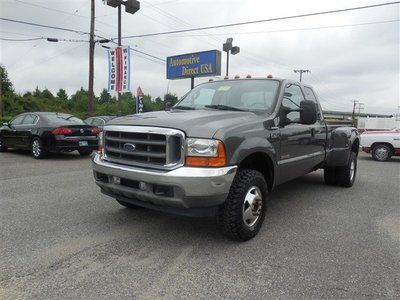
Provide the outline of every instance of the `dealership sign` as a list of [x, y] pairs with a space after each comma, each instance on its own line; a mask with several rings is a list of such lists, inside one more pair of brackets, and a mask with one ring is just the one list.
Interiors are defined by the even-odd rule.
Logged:
[[117, 48], [109, 49], [108, 52], [109, 74], [108, 83], [108, 90], [111, 92], [130, 92], [130, 47], [117, 47]]
[[167, 57], [167, 79], [171, 79], [190, 78], [206, 76], [216, 76], [221, 75], [221, 52], [217, 50], [211, 50], [202, 52], [192, 53], [175, 56]]

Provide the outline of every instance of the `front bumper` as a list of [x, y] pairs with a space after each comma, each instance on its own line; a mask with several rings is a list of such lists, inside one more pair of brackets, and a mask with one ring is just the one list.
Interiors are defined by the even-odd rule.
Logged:
[[96, 153], [92, 158], [92, 165], [96, 184], [101, 187], [103, 193], [124, 201], [131, 199], [135, 200], [135, 204], [139, 201], [150, 204], [163, 207], [169, 207], [181, 209], [214, 207], [223, 203], [228, 195], [233, 180], [236, 173], [237, 166], [231, 166], [219, 168], [205, 168], [183, 167], [168, 171], [146, 169], [112, 163], [101, 159], [100, 154]]

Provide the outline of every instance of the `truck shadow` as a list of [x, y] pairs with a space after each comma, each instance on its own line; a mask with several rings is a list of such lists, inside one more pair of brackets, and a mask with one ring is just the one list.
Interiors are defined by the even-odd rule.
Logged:
[[[184, 241], [200, 241], [209, 243], [226, 244], [238, 243], [227, 238], [220, 232], [216, 218], [196, 218], [173, 215], [142, 208], [134, 209], [120, 208], [104, 215], [105, 222], [112, 222], [116, 220], [120, 225], [127, 226], [132, 232], [144, 234], [142, 231], [145, 227], [146, 237], [151, 236], [152, 247], [154, 247], [154, 243], [159, 244], [161, 248], [164, 242], [168, 244], [173, 240], [180, 244]], [[328, 187], [324, 184], [322, 172], [314, 172], [295, 180], [284, 184], [276, 188], [269, 196], [266, 217], [263, 225], [264, 229], [260, 233], [254, 240], [256, 240], [262, 235], [266, 233], [265, 227], [276, 226], [276, 222], [280, 223], [284, 217], [286, 210], [292, 211], [302, 207], [312, 207], [314, 201], [318, 201], [314, 196], [320, 194]], [[335, 188], [339, 191], [344, 190], [338, 187], [330, 187]], [[134, 239], [138, 239], [137, 235]]]

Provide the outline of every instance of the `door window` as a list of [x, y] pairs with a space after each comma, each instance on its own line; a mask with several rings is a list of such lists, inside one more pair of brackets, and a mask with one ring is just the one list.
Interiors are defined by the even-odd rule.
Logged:
[[25, 117], [25, 115], [21, 115], [23, 116], [19, 116], [15, 118], [15, 119], [11, 121], [11, 125], [15, 126], [16, 125], [20, 125]]
[[[282, 106], [283, 106], [290, 109], [299, 109], [300, 107], [300, 102], [304, 100], [304, 96], [299, 86], [298, 85], [290, 84], [291, 83], [287, 84], [285, 88], [282, 102]], [[299, 122], [300, 120], [300, 112], [289, 112], [291, 113], [287, 114], [287, 118], [292, 122]]]
[[33, 115], [29, 115], [31, 114], [27, 115], [26, 115], [22, 123], [24, 125], [32, 125], [36, 122], [37, 118], [37, 116]]

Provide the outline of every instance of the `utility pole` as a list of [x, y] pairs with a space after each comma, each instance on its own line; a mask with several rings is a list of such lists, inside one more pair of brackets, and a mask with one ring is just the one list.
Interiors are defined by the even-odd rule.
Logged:
[[90, 28], [89, 49], [89, 80], [88, 95], [89, 99], [88, 106], [88, 110], [89, 116], [93, 116], [94, 114], [94, 53], [95, 43], [94, 39], [95, 17], [95, 0], [91, 0], [91, 15]]
[[[118, 7], [118, 46], [120, 47], [122, 42], [121, 41], [121, 5], [123, 4], [119, 4]], [[118, 92], [117, 98], [118, 104], [118, 111], [117, 115], [120, 116], [122, 116], [122, 107], [121, 92]]]
[[299, 78], [299, 82], [302, 82], [302, 74], [305, 73], [311, 73], [311, 71], [307, 69], [296, 69], [295, 68], [294, 73], [298, 73], [300, 74]]
[[352, 116], [353, 124], [355, 124], [355, 111], [356, 107], [359, 102], [358, 100], [353, 100], [353, 107]]
[[[122, 47], [121, 28], [121, 17], [122, 5], [126, 6], [125, 7], [125, 11], [130, 14], [133, 14], [137, 12], [140, 8], [140, 2], [136, 0], [108, 0], [104, 1], [107, 5], [115, 8], [116, 6], [118, 9], [118, 47]], [[122, 116], [122, 107], [121, 94], [119, 91], [117, 95], [118, 103], [118, 116]]]

